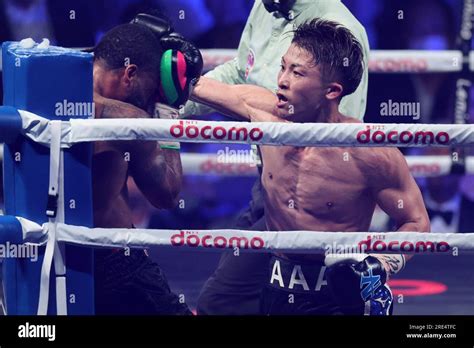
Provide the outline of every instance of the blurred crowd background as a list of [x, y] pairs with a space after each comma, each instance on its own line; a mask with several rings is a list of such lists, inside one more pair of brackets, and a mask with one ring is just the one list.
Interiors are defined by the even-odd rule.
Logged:
[[[68, 47], [89, 47], [94, 45], [106, 31], [119, 24], [130, 21], [137, 13], [151, 11], [165, 15], [173, 22], [175, 30], [195, 42], [199, 48], [237, 48], [246, 20], [253, 4], [253, 0], [73, 0], [0, 0], [0, 42], [31, 37], [38, 41], [45, 37], [49, 38], [53, 44]], [[462, 0], [342, 0], [366, 28], [371, 49], [399, 49], [448, 50], [456, 48], [456, 38], [460, 27]], [[234, 218], [248, 204], [254, 177], [193, 176], [185, 175], [180, 207], [169, 211], [159, 211], [151, 207], [140, 195], [132, 182], [130, 182], [130, 198], [134, 211], [135, 226], [147, 228], [224, 228], [231, 225]], [[403, 123], [454, 123], [454, 111], [456, 75], [445, 73], [423, 74], [370, 74], [366, 122]], [[431, 216], [434, 232], [466, 232], [474, 229], [474, 221], [468, 213], [474, 206], [474, 186], [469, 176], [449, 175], [443, 177], [419, 180]], [[420, 102], [422, 118], [416, 120], [405, 117], [392, 117], [388, 119], [380, 116], [380, 103], [390, 100], [402, 102]], [[183, 144], [183, 152], [215, 153], [224, 146], [243, 148], [236, 145]], [[411, 152], [405, 149], [405, 154], [430, 155], [449, 154], [449, 149], [442, 150], [422, 149]], [[379, 220], [373, 228], [390, 228], [388, 221]], [[213, 114], [201, 119], [226, 120], [222, 115]], [[403, 10], [404, 20], [399, 20], [399, 10]]]

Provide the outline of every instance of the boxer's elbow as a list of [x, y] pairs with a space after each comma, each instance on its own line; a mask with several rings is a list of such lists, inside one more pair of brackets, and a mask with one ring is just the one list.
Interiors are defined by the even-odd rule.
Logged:
[[162, 209], [172, 209], [174, 208], [178, 205], [179, 201], [179, 194], [181, 190], [181, 181], [175, 180], [169, 185], [167, 192], [167, 193], [162, 201], [161, 208]]
[[145, 180], [140, 181], [136, 180], [136, 182], [151, 205], [158, 209], [172, 209], [178, 204], [179, 198], [179, 194], [181, 190], [181, 175], [178, 173], [166, 173], [157, 174], [155, 171], [155, 175], [151, 175], [146, 177], [148, 180], [144, 183]]
[[178, 194], [174, 194], [174, 192], [170, 192], [166, 190], [164, 190], [154, 195], [154, 197], [148, 197], [148, 200], [155, 208], [160, 209], [172, 209], [177, 206], [178, 202], [179, 199]]
[[421, 214], [416, 220], [416, 231], [421, 232], [430, 232], [431, 230], [430, 221], [428, 216], [425, 212], [425, 214]]
[[150, 203], [159, 209], [171, 209], [175, 208], [178, 204], [179, 200], [179, 194], [181, 190], [182, 186], [181, 180], [181, 176], [174, 175], [170, 175], [169, 179], [164, 181], [165, 185], [164, 185], [158, 189], [159, 193], [155, 196], [156, 198]]
[[176, 207], [178, 203], [178, 196], [164, 195], [160, 197], [160, 198], [157, 202], [153, 203], [154, 207], [158, 209], [172, 209]]
[[400, 232], [416, 232], [425, 233], [430, 232], [431, 228], [430, 226], [430, 222], [429, 218], [427, 214], [421, 214], [419, 215], [413, 215], [408, 218], [398, 222], [398, 226], [397, 231]]

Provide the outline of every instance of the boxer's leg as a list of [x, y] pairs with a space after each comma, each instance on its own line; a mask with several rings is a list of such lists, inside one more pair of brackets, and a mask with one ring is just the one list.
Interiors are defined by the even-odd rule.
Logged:
[[[215, 315], [256, 315], [260, 314], [260, 296], [267, 277], [270, 255], [265, 253], [250, 253], [240, 252], [238, 256], [234, 255], [233, 250], [222, 254], [218, 267], [214, 273], [203, 286], [198, 300], [197, 309], [198, 314]], [[261, 195], [260, 177], [252, 189], [252, 201], [248, 209], [240, 216], [234, 228], [240, 229], [259, 230], [266, 230], [265, 220], [263, 214], [263, 201]]]
[[102, 249], [95, 252], [96, 259], [95, 276], [96, 284], [95, 288], [96, 294], [96, 314], [115, 315], [192, 315], [185, 303], [181, 302], [178, 296], [171, 291], [166, 278], [159, 266], [148, 257], [143, 250], [130, 250], [130, 255], [124, 255], [122, 250], [114, 252]]

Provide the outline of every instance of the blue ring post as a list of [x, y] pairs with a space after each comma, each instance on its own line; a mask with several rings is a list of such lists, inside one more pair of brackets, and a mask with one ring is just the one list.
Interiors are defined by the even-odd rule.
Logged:
[[[41, 50], [35, 47], [28, 49], [20, 48], [17, 42], [7, 42], [2, 45], [3, 69], [4, 105], [29, 111], [51, 120], [67, 120], [71, 118], [92, 118], [91, 108], [93, 104], [92, 54], [56, 47]], [[4, 146], [4, 184], [5, 210], [8, 215], [20, 216], [41, 224], [47, 221], [46, 211], [48, 196], [49, 168], [49, 149], [15, 133], [18, 127], [14, 109], [3, 107], [0, 113], [0, 138], [9, 143]], [[91, 172], [92, 143], [76, 145], [64, 151], [64, 206], [65, 223], [93, 227]], [[44, 246], [40, 251], [38, 261], [26, 259], [4, 259], [4, 279], [7, 314], [32, 315], [37, 314], [41, 268], [44, 252]], [[93, 254], [90, 248], [66, 245], [65, 258], [67, 270], [66, 274], [68, 314], [94, 314]], [[48, 314], [56, 314], [55, 286], [50, 286]], [[54, 285], [54, 267], [51, 269], [51, 285]]]
[[21, 243], [23, 238], [22, 233], [22, 227], [18, 219], [12, 216], [0, 216], [0, 244], [5, 245], [8, 243], [17, 244]]

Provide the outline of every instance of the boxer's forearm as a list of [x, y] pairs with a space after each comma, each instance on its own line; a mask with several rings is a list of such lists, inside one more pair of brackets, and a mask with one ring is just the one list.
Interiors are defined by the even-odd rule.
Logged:
[[173, 208], [176, 204], [181, 187], [182, 173], [181, 161], [179, 152], [174, 150], [162, 150], [156, 142], [136, 142], [131, 158], [131, 173], [137, 185], [151, 204], [158, 208]]
[[[425, 233], [430, 232], [430, 222], [426, 215], [425, 217], [420, 217], [416, 219], [413, 219], [416, 221], [412, 221], [408, 222], [402, 224], [398, 227], [397, 232], [416, 232]], [[413, 257], [413, 255], [409, 254], [404, 254], [405, 258], [406, 262], [407, 261]]]
[[242, 97], [242, 90], [244, 85], [239, 85], [235, 86], [226, 84], [210, 78], [201, 77], [194, 89], [190, 99], [193, 101], [201, 103], [206, 105], [233, 118], [248, 120], [249, 117], [245, 101]]
[[161, 151], [165, 159], [166, 168], [165, 169], [165, 177], [164, 188], [169, 194], [169, 198], [170, 208], [175, 207], [177, 203], [178, 197], [182, 187], [182, 165], [181, 161], [180, 152], [176, 150], [162, 149]]
[[[214, 69], [205, 74], [204, 77], [213, 79], [230, 85], [243, 84], [246, 82], [242, 77], [241, 71], [238, 65], [237, 58], [235, 58], [223, 64], [218, 66]], [[206, 105], [189, 100], [185, 105], [183, 109], [180, 110], [180, 117], [183, 118], [191, 117], [193, 115], [202, 115], [211, 113], [217, 111], [212, 108]]]

